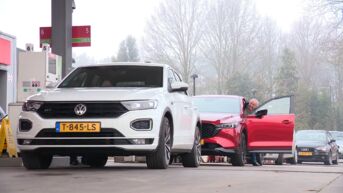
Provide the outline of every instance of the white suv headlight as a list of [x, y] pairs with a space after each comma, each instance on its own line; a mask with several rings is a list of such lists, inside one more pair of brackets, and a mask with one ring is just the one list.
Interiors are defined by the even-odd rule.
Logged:
[[43, 103], [44, 102], [36, 101], [28, 101], [24, 103], [22, 107], [22, 110], [25, 111], [36, 111], [40, 108]]
[[157, 100], [146, 100], [142, 101], [129, 101], [121, 102], [121, 104], [125, 106], [127, 109], [131, 111], [136, 110], [140, 110], [153, 109], [157, 108], [157, 104], [158, 104]]

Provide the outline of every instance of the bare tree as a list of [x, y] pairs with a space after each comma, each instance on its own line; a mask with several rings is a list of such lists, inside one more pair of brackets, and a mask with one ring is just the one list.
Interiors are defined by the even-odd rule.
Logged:
[[217, 76], [217, 93], [220, 94], [224, 93], [225, 76], [228, 76], [229, 68], [228, 60], [228, 56], [227, 56], [230, 51], [230, 38], [229, 31], [230, 17], [228, 13], [230, 9], [228, 5], [227, 1], [216, 0], [211, 6], [210, 10], [208, 13], [208, 19], [206, 22], [206, 30], [202, 44], [202, 52], [204, 56], [208, 61], [215, 68]]
[[[318, 9], [315, 9], [321, 17], [325, 16], [327, 25], [326, 26], [327, 29], [325, 42], [322, 45], [322, 49], [325, 55], [326, 61], [333, 66], [334, 70], [334, 74], [333, 76], [335, 80], [332, 86], [333, 86], [332, 91], [334, 95], [333, 100], [338, 102], [343, 101], [343, 0], [321, 0], [312, 6], [313, 7]], [[331, 84], [330, 87], [331, 90]]]
[[119, 48], [117, 56], [116, 61], [123, 62], [135, 62], [139, 61], [139, 55], [136, 43], [136, 39], [133, 36], [129, 35], [126, 39], [121, 42]]
[[145, 37], [143, 39], [145, 59], [161, 62], [165, 62], [175, 66], [181, 73], [185, 81], [187, 82], [194, 68], [196, 62], [198, 46], [203, 32], [203, 20], [204, 12], [203, 5], [204, 1], [200, 0], [164, 0], [160, 5], [156, 13], [147, 24]]
[[281, 62], [280, 60], [280, 56], [282, 52], [284, 46], [282, 40], [283, 42], [283, 37], [281, 31], [276, 24], [276, 22], [265, 16], [261, 21], [260, 29], [258, 35], [258, 42], [256, 52], [258, 56], [255, 63], [255, 68], [253, 68], [253, 73], [251, 73], [255, 75], [255, 80], [265, 86], [262, 88], [263, 93], [259, 93], [264, 100], [271, 97], [275, 94], [275, 82], [274, 80]]
[[301, 89], [297, 96], [298, 98], [302, 98], [302, 102], [297, 105], [297, 111], [301, 116], [298, 122], [303, 122], [302, 125], [307, 125], [311, 128], [322, 128], [339, 129], [343, 122], [343, 103], [341, 102], [343, 98], [343, 60], [342, 53], [343, 55], [342, 10], [342, 0], [312, 0], [309, 5], [309, 9], [305, 16], [295, 26], [290, 39], [290, 46], [293, 45], [296, 55], [300, 78]]
[[340, 31], [338, 30], [333, 31], [331, 30], [328, 41], [323, 45], [326, 46], [322, 49], [325, 51], [327, 62], [333, 65], [334, 71], [334, 76], [333, 76], [335, 80], [333, 83], [333, 88], [332, 93], [333, 91], [335, 101], [343, 101], [343, 38], [341, 35]]
[[325, 15], [330, 17], [331, 21], [333, 18], [335, 21], [336, 28], [338, 28], [343, 27], [343, 0], [311, 0], [309, 3], [309, 10], [314, 14], [321, 17]]
[[306, 83], [310, 88], [318, 84], [319, 79], [322, 65], [324, 65], [323, 55], [323, 51], [322, 47], [326, 40], [327, 35], [327, 30], [325, 24], [319, 18], [307, 17], [303, 17], [295, 26], [293, 31], [289, 38], [290, 38], [289, 46], [294, 50], [300, 74], [300, 81], [306, 82]]
[[240, 1], [234, 0], [212, 0], [210, 6], [210, 10], [207, 15], [206, 26], [206, 31], [204, 35], [201, 48], [204, 56], [209, 64], [213, 65], [216, 71], [217, 79], [217, 93], [222, 94], [227, 92], [226, 88], [226, 84], [232, 74], [236, 72], [242, 72], [247, 71], [249, 62], [253, 61], [255, 40], [259, 26], [259, 22], [253, 2], [249, 0], [244, 0]]

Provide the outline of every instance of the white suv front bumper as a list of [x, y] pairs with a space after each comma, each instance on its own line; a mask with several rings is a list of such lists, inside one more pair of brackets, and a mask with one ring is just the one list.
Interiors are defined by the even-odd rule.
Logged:
[[[47, 149], [53, 150], [54, 148], [59, 149], [72, 149], [85, 148], [94, 148], [99, 149], [103, 148], [109, 150], [112, 148], [118, 150], [122, 150], [126, 152], [135, 151], [152, 151], [156, 149], [158, 145], [159, 134], [161, 119], [163, 112], [158, 109], [152, 109], [146, 110], [129, 111], [122, 115], [116, 118], [108, 118], [58, 119], [44, 119], [35, 112], [22, 112], [20, 118], [20, 119], [32, 121], [32, 129], [28, 131], [17, 131], [18, 148], [22, 151], [39, 151], [39, 149]], [[44, 129], [48, 129], [50, 132], [55, 130], [55, 126], [56, 122], [101, 122], [101, 128], [105, 128], [109, 131], [114, 129], [122, 135], [120, 136], [105, 136], [97, 137], [95, 133], [93, 136], [63, 136], [59, 135], [49, 136], [44, 135], [42, 136], [40, 132]], [[151, 119], [152, 123], [151, 130], [136, 130], [131, 127], [131, 122], [140, 119]]]

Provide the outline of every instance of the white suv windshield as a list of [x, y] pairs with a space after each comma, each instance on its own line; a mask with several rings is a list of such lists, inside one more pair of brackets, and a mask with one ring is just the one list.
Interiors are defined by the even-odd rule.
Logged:
[[59, 86], [59, 88], [87, 87], [163, 87], [163, 67], [147, 66], [100, 66], [96, 67], [92, 67], [82, 67], [77, 69], [66, 78]]

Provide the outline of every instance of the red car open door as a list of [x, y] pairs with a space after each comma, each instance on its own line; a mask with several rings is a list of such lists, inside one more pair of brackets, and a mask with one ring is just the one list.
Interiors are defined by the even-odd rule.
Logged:
[[[247, 147], [249, 151], [256, 152], [286, 153], [292, 152], [293, 137], [294, 131], [295, 116], [293, 110], [293, 96], [285, 96], [272, 99], [263, 104], [255, 110], [253, 114], [247, 116], [244, 121], [246, 125], [247, 131]], [[266, 112], [267, 109], [267, 115]]]

